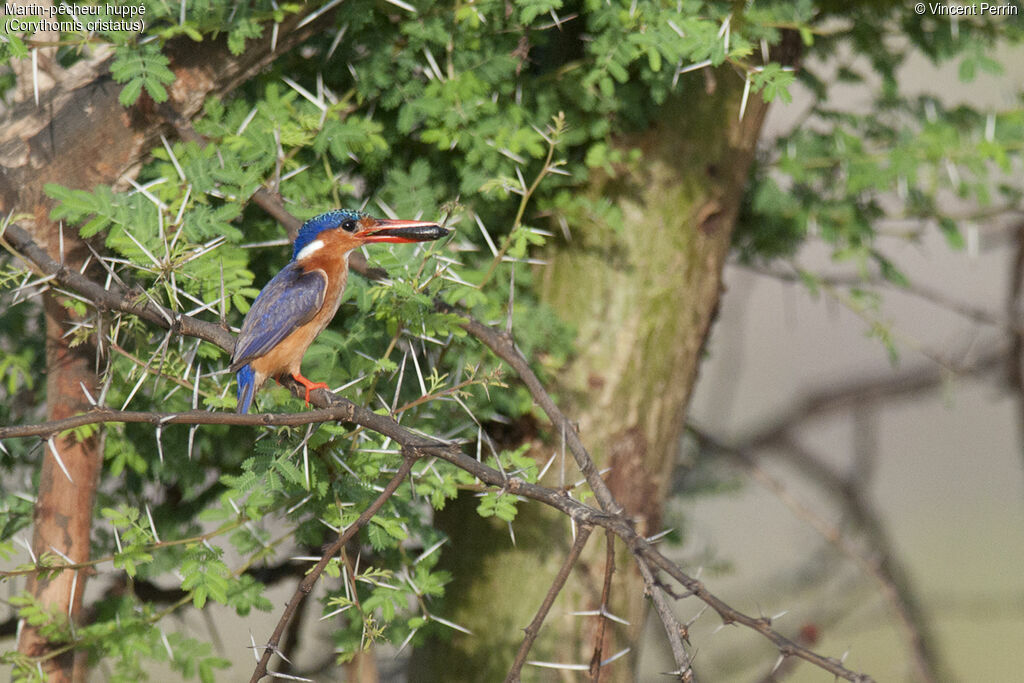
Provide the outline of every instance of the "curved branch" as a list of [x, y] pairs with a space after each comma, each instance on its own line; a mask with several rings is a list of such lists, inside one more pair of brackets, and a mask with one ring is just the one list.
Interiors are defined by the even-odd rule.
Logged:
[[102, 311], [118, 311], [135, 315], [162, 328], [171, 330], [177, 334], [196, 338], [209, 342], [229, 352], [234, 348], [234, 337], [227, 329], [219, 325], [171, 311], [153, 302], [144, 296], [141, 291], [131, 291], [112, 281], [107, 289], [82, 274], [55, 261], [40, 247], [33, 240], [29, 233], [16, 224], [10, 224], [0, 235], [0, 240], [28, 259], [42, 275], [53, 275], [55, 280], [66, 287], [75, 290], [91, 301], [96, 308]]
[[532, 397], [547, 415], [555, 428], [559, 430], [583, 475], [603, 510], [612, 514], [622, 515], [623, 509], [616, 501], [580, 438], [575, 425], [559, 409], [541, 383], [525, 358], [516, 346], [511, 335], [506, 332], [500, 332], [447, 305], [439, 304], [439, 309], [461, 315], [466, 319], [461, 325], [466, 331], [479, 340], [514, 370], [526, 386]]
[[326, 422], [352, 420], [350, 405], [340, 404], [333, 407], [296, 413], [261, 413], [243, 414], [195, 410], [182, 412], [121, 411], [98, 407], [88, 412], [62, 419], [37, 424], [0, 427], [0, 440], [36, 436], [44, 437], [70, 429], [92, 424], [115, 423], [148, 423], [162, 427], [170, 424], [203, 425], [219, 424], [232, 425], [298, 426]]

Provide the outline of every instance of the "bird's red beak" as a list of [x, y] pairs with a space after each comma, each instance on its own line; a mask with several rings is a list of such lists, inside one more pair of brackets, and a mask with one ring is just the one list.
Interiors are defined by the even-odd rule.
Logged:
[[362, 228], [355, 233], [355, 237], [367, 242], [379, 242], [404, 243], [437, 240], [448, 235], [450, 230], [441, 226], [436, 223], [427, 221], [376, 219], [372, 225]]

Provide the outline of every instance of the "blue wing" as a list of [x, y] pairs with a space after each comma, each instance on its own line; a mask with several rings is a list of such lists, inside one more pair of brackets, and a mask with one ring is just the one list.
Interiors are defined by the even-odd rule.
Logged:
[[233, 354], [230, 369], [233, 373], [250, 361], [267, 353], [298, 327], [311, 319], [323, 306], [327, 282], [326, 274], [319, 270], [306, 272], [293, 261], [279, 272], [263, 289], [257, 297], [245, 318]]

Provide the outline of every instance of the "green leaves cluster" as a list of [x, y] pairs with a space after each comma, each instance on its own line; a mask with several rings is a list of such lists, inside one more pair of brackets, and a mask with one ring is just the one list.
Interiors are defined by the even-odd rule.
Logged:
[[154, 45], [150, 44], [140, 48], [123, 47], [117, 51], [116, 56], [110, 67], [111, 74], [116, 82], [125, 84], [118, 98], [122, 105], [129, 106], [136, 102], [144, 89], [155, 102], [159, 103], [167, 101], [168, 94], [165, 86], [174, 81], [174, 73], [168, 68], [169, 60]]
[[[806, 63], [795, 78], [813, 100], [800, 124], [776, 140], [774, 152], [758, 167], [757, 182], [748, 198], [737, 242], [745, 258], [790, 255], [808, 236], [832, 244], [837, 260], [854, 262], [865, 276], [874, 274], [900, 285], [905, 276], [873, 246], [883, 218], [918, 222], [912, 238], [937, 227], [952, 248], [962, 248], [961, 217], [951, 214], [947, 197], [955, 197], [978, 206], [981, 214], [1016, 205], [1024, 188], [1010, 178], [1013, 159], [1020, 157], [1023, 114], [1019, 106], [1001, 110], [944, 104], [944, 92], [927, 92], [911, 96], [900, 93], [897, 75], [913, 52], [889, 49], [878, 40], [893, 20], [899, 20], [914, 46], [940, 66], [949, 61], [958, 62], [960, 79], [970, 82], [981, 71], [997, 74], [1001, 68], [990, 53], [995, 34], [1010, 42], [1022, 39], [1020, 27], [985, 19], [954, 25], [948, 17], [908, 15], [894, 5], [881, 11], [876, 7], [852, 10], [847, 25], [816, 35], [815, 54], [834, 60], [820, 67]], [[867, 97], [864, 115], [834, 108], [829, 96], [835, 83]], [[870, 58], [870, 64], [852, 62], [840, 55], [850, 48]], [[872, 88], [872, 79], [882, 77], [881, 87]], [[769, 72], [771, 64], [753, 80]]]

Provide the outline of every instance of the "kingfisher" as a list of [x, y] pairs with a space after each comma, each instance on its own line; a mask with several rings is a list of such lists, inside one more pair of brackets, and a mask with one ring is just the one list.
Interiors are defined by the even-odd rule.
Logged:
[[288, 374], [305, 387], [305, 399], [308, 405], [311, 390], [329, 388], [326, 383], [310, 381], [300, 373], [301, 360], [313, 341], [328, 324], [339, 308], [347, 280], [349, 255], [352, 250], [365, 244], [378, 242], [403, 243], [436, 240], [450, 234], [448, 229], [429, 221], [377, 219], [358, 210], [332, 210], [310, 219], [302, 225], [295, 240], [291, 261], [262, 289], [245, 317], [231, 357], [230, 372], [237, 372], [238, 388], [237, 413], [248, 413], [255, 393], [268, 378], [280, 378]]

